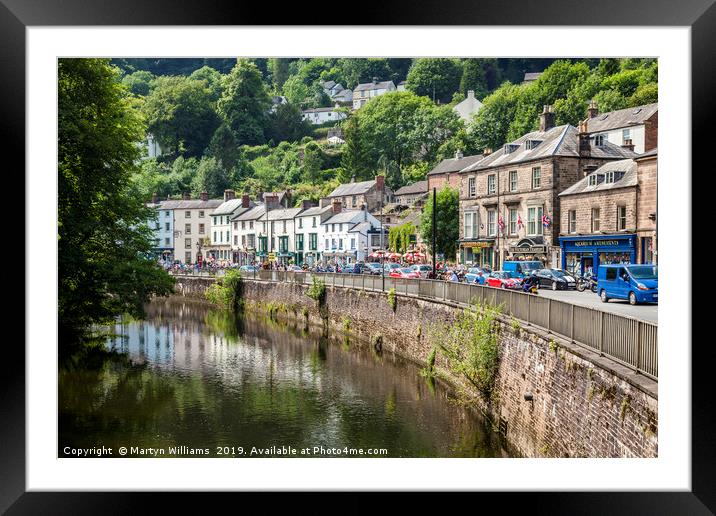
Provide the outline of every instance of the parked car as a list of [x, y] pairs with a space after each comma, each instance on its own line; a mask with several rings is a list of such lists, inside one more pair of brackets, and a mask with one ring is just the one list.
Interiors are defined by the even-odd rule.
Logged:
[[300, 266], [296, 265], [292, 265], [288, 266], [287, 270], [291, 272], [304, 272], [304, 271]]
[[481, 285], [484, 285], [489, 274], [480, 272], [467, 272], [464, 276], [464, 281], [467, 283], [473, 283]]
[[576, 281], [574, 277], [567, 272], [561, 269], [548, 269], [546, 268], [536, 271], [539, 287], [551, 288], [553, 290], [567, 290], [576, 288]]
[[505, 261], [503, 264], [502, 270], [512, 273], [512, 277], [521, 278], [535, 270], [539, 270], [544, 267], [541, 261], [536, 260], [532, 261], [521, 261]]
[[385, 273], [389, 276], [391, 272], [396, 269], [400, 269], [402, 267], [400, 264], [396, 263], [385, 263], [384, 266]]
[[370, 262], [368, 263], [367, 263], [365, 268], [364, 273], [376, 275], [381, 275], [382, 267], [381, 263], [377, 262]]
[[488, 286], [507, 289], [519, 289], [521, 284], [521, 280], [508, 271], [494, 271], [486, 278], [486, 283]]
[[480, 273], [484, 275], [489, 275], [492, 271], [491, 267], [485, 266], [475, 266], [468, 268], [468, 273], [476, 274]]
[[395, 269], [390, 273], [390, 277], [398, 278], [415, 279], [420, 278], [420, 274], [409, 267], [404, 268], [399, 268]]
[[641, 265], [620, 264], [618, 265], [600, 265], [598, 270], [597, 283], [597, 289], [602, 302], [607, 302], [611, 299], [627, 299], [631, 305], [647, 302], [658, 303], [658, 271], [656, 265], [647, 264]]
[[351, 274], [360, 274], [364, 273], [365, 265], [361, 263], [354, 263], [356, 264], [351, 264], [344, 266], [344, 267], [341, 271], [342, 273]]
[[242, 265], [239, 269], [240, 272], [253, 274], [258, 272], [259, 270], [260, 269], [256, 266], [252, 265]]
[[412, 270], [418, 273], [420, 278], [427, 279], [432, 272], [432, 266], [427, 264], [415, 264], [411, 266]]

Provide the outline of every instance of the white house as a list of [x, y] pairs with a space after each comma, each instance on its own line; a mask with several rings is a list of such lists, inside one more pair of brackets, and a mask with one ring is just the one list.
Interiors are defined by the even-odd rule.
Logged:
[[166, 209], [162, 207], [164, 203], [159, 201], [157, 195], [153, 194], [152, 202], [146, 205], [154, 210], [153, 216], [148, 222], [148, 227], [153, 231], [154, 244], [153, 248], [158, 259], [165, 261], [172, 262], [174, 258], [174, 213], [172, 209]]
[[213, 211], [211, 218], [210, 245], [206, 255], [220, 261], [228, 260], [232, 262], [236, 262], [232, 246], [232, 219], [238, 215], [247, 211], [251, 208], [251, 204], [248, 194], [243, 194], [241, 199], [236, 199], [234, 190], [225, 190], [224, 195], [224, 202]]
[[265, 258], [266, 253], [266, 239], [260, 240], [259, 237], [265, 235], [265, 231], [261, 232], [261, 220], [265, 224], [265, 204], [257, 204], [257, 205], [235, 216], [231, 219], [232, 225], [232, 249], [236, 262], [242, 265], [252, 264], [259, 258], [259, 254]]
[[466, 124], [472, 120], [473, 116], [477, 114], [482, 107], [482, 103], [475, 97], [473, 90], [469, 90], [465, 99], [453, 107], [453, 110], [464, 120]]
[[161, 205], [163, 211], [173, 211], [174, 259], [186, 263], [197, 263], [200, 255], [203, 260], [206, 256], [206, 251], [210, 243], [209, 239], [211, 220], [211, 214], [224, 201], [220, 199], [209, 199], [207, 192], [202, 192], [199, 199], [190, 199], [187, 193], [182, 200], [171, 200], [163, 201]]
[[331, 96], [331, 101], [341, 104], [351, 104], [353, 100], [353, 91], [349, 89], [344, 89]]
[[310, 206], [308, 202], [304, 202], [302, 206], [302, 211], [296, 216], [295, 223], [295, 239], [296, 265], [302, 265], [305, 263], [312, 266], [321, 259], [320, 244], [320, 238], [322, 234], [322, 228], [321, 224], [332, 215], [332, 205], [322, 207], [314, 206]]
[[392, 91], [396, 91], [396, 87], [393, 81], [385, 81], [379, 82], [375, 77], [373, 81], [374, 82], [358, 84], [353, 91], [353, 109], [356, 110], [366, 104], [370, 99]]
[[332, 97], [345, 89], [340, 83], [336, 83], [335, 81], [330, 80], [320, 83], [320, 84], [324, 92], [327, 96], [332, 98]]
[[315, 108], [303, 110], [302, 119], [310, 122], [311, 124], [318, 125], [328, 122], [346, 119], [346, 114], [336, 110], [340, 107], [337, 103], [334, 107], [319, 108]]
[[657, 148], [658, 118], [658, 103], [649, 104], [605, 113], [599, 113], [597, 104], [592, 100], [588, 110], [589, 116], [586, 121], [587, 125], [587, 130], [593, 140], [594, 145], [602, 145], [605, 140], [617, 145], [629, 148], [635, 152], [640, 154]]
[[331, 216], [321, 223], [322, 228], [319, 247], [324, 263], [333, 262], [344, 264], [349, 264], [365, 260], [370, 251], [368, 237], [370, 229], [380, 228], [380, 222], [365, 209], [350, 210], [342, 211], [340, 201], [333, 201], [332, 205]]
[[151, 134], [147, 134], [146, 138], [143, 144], [145, 151], [144, 158], [155, 158], [160, 156], [164, 153], [155, 137]]

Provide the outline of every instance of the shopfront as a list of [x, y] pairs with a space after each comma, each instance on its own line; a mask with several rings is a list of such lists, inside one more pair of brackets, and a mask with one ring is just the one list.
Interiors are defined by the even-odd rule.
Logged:
[[548, 247], [544, 241], [543, 237], [534, 237], [532, 238], [524, 238], [520, 240], [514, 245], [510, 245], [508, 249], [509, 255], [505, 260], [516, 260], [541, 261], [545, 267], [548, 265]]
[[494, 239], [483, 239], [485, 240], [462, 241], [460, 244], [460, 262], [467, 266], [486, 266], [493, 267], [494, 259]]
[[578, 237], [559, 237], [562, 254], [562, 268], [576, 275], [582, 275], [589, 271], [596, 275], [599, 265], [626, 263], [636, 263], [636, 234], [621, 234], [617, 235], [582, 236]]

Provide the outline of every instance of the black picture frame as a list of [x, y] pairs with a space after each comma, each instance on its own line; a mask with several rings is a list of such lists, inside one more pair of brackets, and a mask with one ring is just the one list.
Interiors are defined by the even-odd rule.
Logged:
[[[687, 26], [691, 28], [692, 112], [692, 163], [711, 149], [710, 132], [716, 99], [716, 83], [713, 73], [712, 51], [716, 48], [716, 7], [713, 0], [647, 1], [602, 0], [593, 2], [567, 0], [511, 1], [508, 6], [499, 0], [467, 1], [426, 0], [414, 3], [402, 3], [392, 0], [355, 10], [350, 2], [340, 7], [308, 9], [308, 5], [256, 3], [250, 5], [221, 0], [206, 4], [181, 0], [134, 0], [95, 2], [79, 0], [0, 0], [0, 60], [4, 74], [0, 84], [0, 134], [5, 147], [19, 161], [12, 174], [19, 184], [13, 187], [14, 197], [26, 198], [23, 176], [18, 171], [25, 168], [25, 30], [27, 26], [151, 25], [259, 25], [301, 22], [310, 25], [507, 25]], [[711, 514], [716, 512], [716, 453], [710, 425], [714, 404], [708, 380], [713, 376], [708, 358], [710, 338], [692, 348], [692, 488], [690, 492], [540, 493], [480, 494], [480, 504], [487, 508], [490, 501], [509, 502], [511, 512], [521, 506], [530, 513], [631, 514]], [[7, 339], [5, 350], [5, 370], [0, 379], [2, 401], [0, 412], [0, 510], [9, 514], [86, 514], [129, 513], [146, 509], [149, 495], [145, 493], [25, 492], [25, 352], [16, 340]], [[188, 509], [186, 495], [175, 493], [161, 501]], [[679, 348], [689, 349], [694, 321], [684, 322], [691, 326]], [[212, 505], [218, 509], [225, 496], [206, 492], [212, 499]], [[348, 495], [343, 507], [350, 507], [349, 498], [357, 495]], [[424, 496], [416, 495], [414, 500], [420, 503]]]

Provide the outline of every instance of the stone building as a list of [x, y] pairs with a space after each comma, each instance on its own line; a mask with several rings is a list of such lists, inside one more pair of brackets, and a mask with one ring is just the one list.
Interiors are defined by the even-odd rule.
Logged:
[[353, 104], [353, 109], [356, 110], [366, 104], [370, 99], [396, 90], [396, 87], [393, 81], [379, 81], [374, 77], [372, 82], [359, 84], [354, 88], [352, 100]]
[[542, 261], [545, 266], [559, 267], [561, 262], [558, 238], [560, 230], [560, 211], [558, 195], [590, 172], [610, 161], [634, 157], [634, 152], [605, 140], [595, 146], [583, 123], [579, 130], [570, 124], [554, 127], [554, 115], [551, 106], [545, 106], [540, 116], [540, 129], [506, 144], [502, 148], [460, 171], [460, 263], [500, 267], [504, 260], [533, 259]]
[[428, 188], [428, 192], [432, 192], [433, 188], [440, 190], [445, 186], [448, 185], [456, 189], [460, 188], [460, 177], [459, 172], [463, 169], [476, 163], [484, 158], [482, 154], [465, 157], [461, 151], [457, 151], [454, 158], [445, 159], [441, 162], [427, 174]]
[[[335, 200], [341, 201], [342, 205], [344, 209], [360, 209], [360, 206], [365, 205], [370, 213], [378, 212], [381, 207], [393, 201], [393, 190], [384, 183], [384, 176], [380, 175], [373, 180], [358, 182], [354, 181], [340, 185], [326, 197], [320, 200], [320, 206], [324, 207], [331, 204]], [[381, 191], [383, 191], [383, 198], [381, 204]]]
[[605, 139], [614, 144], [630, 148], [639, 154], [652, 150], [657, 147], [658, 125], [658, 103], [649, 104], [605, 113], [599, 113], [597, 104], [593, 100], [588, 108], [589, 116], [586, 121], [588, 131], [597, 144], [600, 139]]
[[185, 194], [183, 200], [169, 200], [162, 203], [162, 210], [172, 210], [174, 215], [174, 259], [184, 263], [194, 264], [205, 259], [207, 249], [210, 244], [211, 216], [215, 209], [223, 203], [223, 199], [209, 199], [207, 192], [202, 192], [199, 199], [190, 199], [189, 194]]
[[417, 201], [426, 197], [428, 190], [428, 180], [416, 182], [410, 185], [407, 185], [396, 190], [394, 194], [396, 203], [405, 206], [412, 206]]
[[658, 263], [657, 233], [658, 221], [657, 211], [658, 207], [657, 200], [657, 163], [658, 149], [654, 148], [635, 158], [637, 165], [637, 222], [636, 226], [637, 238], [637, 255], [638, 263]]

